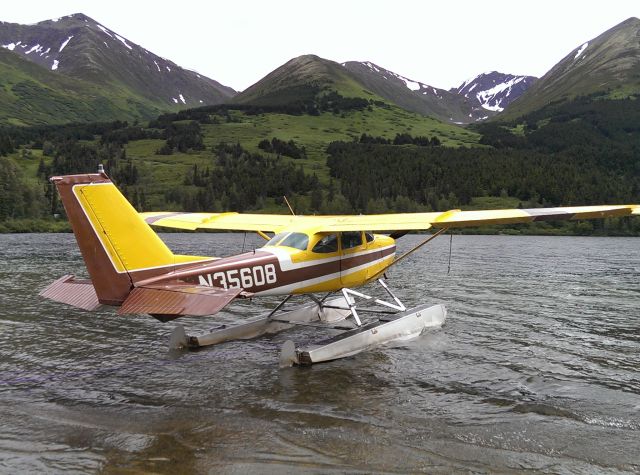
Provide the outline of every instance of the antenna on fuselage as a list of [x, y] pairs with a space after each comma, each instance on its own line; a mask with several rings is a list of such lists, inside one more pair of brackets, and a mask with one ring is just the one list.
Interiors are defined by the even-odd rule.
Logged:
[[453, 234], [454, 233], [450, 232], [449, 252], [448, 259], [448, 267], [447, 274], [450, 274], [451, 266], [452, 246]]
[[289, 209], [292, 215], [295, 216], [295, 213], [286, 196], [283, 196], [283, 198]]

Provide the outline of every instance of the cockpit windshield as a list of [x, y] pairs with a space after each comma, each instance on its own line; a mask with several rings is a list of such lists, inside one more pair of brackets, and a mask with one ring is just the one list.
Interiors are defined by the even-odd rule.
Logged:
[[309, 238], [306, 234], [302, 233], [298, 233], [292, 232], [280, 242], [279, 246], [286, 246], [295, 248], [301, 250], [306, 250], [308, 245]]
[[309, 242], [309, 236], [303, 233], [289, 232], [291, 233], [281, 233], [277, 234], [264, 245], [267, 246], [283, 246], [290, 247], [301, 250], [306, 250]]
[[291, 233], [278, 233], [265, 244], [264, 246], [275, 246], [285, 237]]

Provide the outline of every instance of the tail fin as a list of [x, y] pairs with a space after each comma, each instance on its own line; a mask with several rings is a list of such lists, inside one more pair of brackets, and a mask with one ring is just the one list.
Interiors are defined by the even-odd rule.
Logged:
[[75, 175], [55, 177], [49, 179], [56, 185], [100, 303], [110, 305], [120, 305], [127, 297], [137, 281], [169, 272], [176, 261], [174, 254], [145, 222], [103, 171], [96, 174]]

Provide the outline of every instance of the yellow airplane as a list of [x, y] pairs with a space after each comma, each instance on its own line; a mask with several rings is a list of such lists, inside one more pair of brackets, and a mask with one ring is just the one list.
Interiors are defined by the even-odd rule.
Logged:
[[[100, 167], [99, 173], [51, 177], [57, 188], [91, 279], [82, 280], [66, 274], [39, 293], [43, 297], [87, 310], [94, 310], [102, 305], [117, 306], [119, 314], [149, 314], [164, 322], [185, 315], [213, 315], [236, 298], [281, 295], [287, 297], [268, 315], [231, 328], [223, 328], [204, 336], [187, 336], [179, 326], [172, 336], [172, 346], [197, 347], [234, 339], [244, 339], [288, 329], [295, 325], [323, 326], [349, 331], [305, 348], [297, 348], [291, 341], [285, 344], [281, 356], [283, 364], [307, 364], [344, 357], [389, 341], [417, 336], [428, 328], [442, 326], [447, 312], [442, 305], [418, 307], [408, 310], [390, 290], [382, 277], [388, 268], [448, 229], [485, 224], [503, 224], [565, 219], [570, 220], [640, 215], [640, 205], [615, 205], [551, 208], [387, 214], [373, 215], [311, 216], [259, 214], [156, 212], [138, 214]], [[253, 251], [222, 258], [175, 255], [149, 225], [187, 230], [206, 229], [256, 232], [266, 239], [264, 246]], [[437, 231], [412, 250], [397, 258], [395, 239], [411, 231], [432, 230]], [[377, 279], [392, 301], [372, 297], [355, 290]], [[310, 295], [313, 304], [284, 312], [283, 305], [294, 294]], [[359, 308], [356, 299], [377, 305], [376, 317], [363, 322], [359, 313], [372, 310]], [[336, 292], [340, 297], [329, 299]]]

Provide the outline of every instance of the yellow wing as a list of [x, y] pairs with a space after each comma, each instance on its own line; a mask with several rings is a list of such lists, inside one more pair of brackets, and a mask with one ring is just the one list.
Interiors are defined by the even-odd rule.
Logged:
[[286, 230], [303, 230], [308, 232], [373, 231], [398, 231], [425, 230], [432, 227], [441, 228], [451, 228], [498, 224], [528, 223], [538, 221], [593, 219], [632, 215], [640, 215], [640, 205], [605, 205], [599, 206], [491, 210], [470, 211], [452, 210], [444, 212], [379, 214], [375, 215], [300, 216], [267, 214], [215, 213], [154, 212], [141, 214], [148, 224], [158, 226], [190, 230], [202, 229], [271, 232], [277, 233]]

